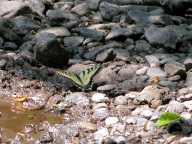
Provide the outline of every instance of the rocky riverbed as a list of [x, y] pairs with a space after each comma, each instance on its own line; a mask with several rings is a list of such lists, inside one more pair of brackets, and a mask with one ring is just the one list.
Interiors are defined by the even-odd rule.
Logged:
[[[192, 135], [170, 135], [165, 129], [156, 127], [155, 123], [161, 112], [175, 112], [187, 119], [191, 119], [192, 102], [192, 0], [163, 0], [159, 1], [121, 0], [0, 0], [0, 7], [0, 124], [0, 143], [23, 144], [103, 144], [192, 144]], [[82, 91], [73, 85], [70, 80], [57, 74], [58, 69], [71, 71], [77, 74], [99, 63], [102, 67], [93, 78], [94, 88], [90, 91]]]

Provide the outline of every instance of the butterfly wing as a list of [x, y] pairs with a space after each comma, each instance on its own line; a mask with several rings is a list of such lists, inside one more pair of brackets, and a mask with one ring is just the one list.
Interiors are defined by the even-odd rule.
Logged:
[[82, 83], [84, 88], [89, 87], [89, 85], [91, 81], [92, 78], [100, 68], [102, 66], [98, 65], [96, 65], [83, 71], [79, 74], [79, 77]]
[[61, 72], [63, 71], [56, 71], [58, 74], [63, 76], [67, 78], [73, 82], [75, 84], [80, 87], [82, 86], [82, 84], [81, 80], [78, 75], [72, 72], [66, 71]]

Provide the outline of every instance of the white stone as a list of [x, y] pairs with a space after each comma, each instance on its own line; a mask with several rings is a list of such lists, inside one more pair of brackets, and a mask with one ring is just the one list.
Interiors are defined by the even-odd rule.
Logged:
[[188, 101], [183, 102], [184, 106], [190, 111], [192, 110], [192, 100]]
[[101, 142], [105, 137], [109, 136], [109, 133], [107, 128], [101, 127], [103, 128], [99, 128], [99, 130], [94, 133], [94, 138], [96, 141], [97, 142]]
[[142, 67], [142, 68], [137, 70], [136, 73], [138, 75], [143, 75], [147, 72], [148, 68], [149, 67], [146, 66]]
[[105, 122], [106, 126], [111, 126], [117, 123], [119, 120], [117, 117], [110, 117], [106, 118]]
[[99, 103], [104, 102], [109, 99], [105, 96], [107, 95], [103, 93], [95, 93], [94, 95], [93, 93], [91, 100], [94, 102]]
[[191, 114], [188, 112], [183, 112], [182, 114], [181, 112], [181, 117], [183, 117], [185, 119], [191, 119]]
[[146, 110], [141, 111], [141, 115], [145, 117], [146, 118], [151, 118], [153, 114], [154, 113], [150, 110], [148, 109], [144, 109]]

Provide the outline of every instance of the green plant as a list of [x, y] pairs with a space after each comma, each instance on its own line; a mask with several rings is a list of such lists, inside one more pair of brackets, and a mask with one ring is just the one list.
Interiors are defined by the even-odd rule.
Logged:
[[92, 89], [92, 84], [93, 86], [92, 80], [93, 76], [98, 72], [98, 70], [102, 67], [98, 64], [94, 66], [83, 71], [79, 73], [79, 75], [76, 74], [76, 73], [68, 71], [62, 71], [64, 72], [58, 71], [57, 72], [58, 74], [63, 76], [67, 78], [73, 82], [75, 86], [76, 86], [83, 90], [83, 91], [85, 90]]
[[182, 118], [179, 114], [172, 112], [163, 112], [162, 114], [161, 112], [159, 119], [157, 120], [156, 125], [158, 127], [166, 126], [175, 121], [178, 121], [182, 119]]

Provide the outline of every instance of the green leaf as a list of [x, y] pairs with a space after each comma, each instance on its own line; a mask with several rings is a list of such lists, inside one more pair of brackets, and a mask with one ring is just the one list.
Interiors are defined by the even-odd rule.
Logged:
[[182, 119], [182, 118], [179, 114], [172, 112], [165, 112], [161, 113], [161, 114], [159, 118], [156, 123], [156, 126], [159, 127], [165, 126], [174, 121], [176, 121]]

